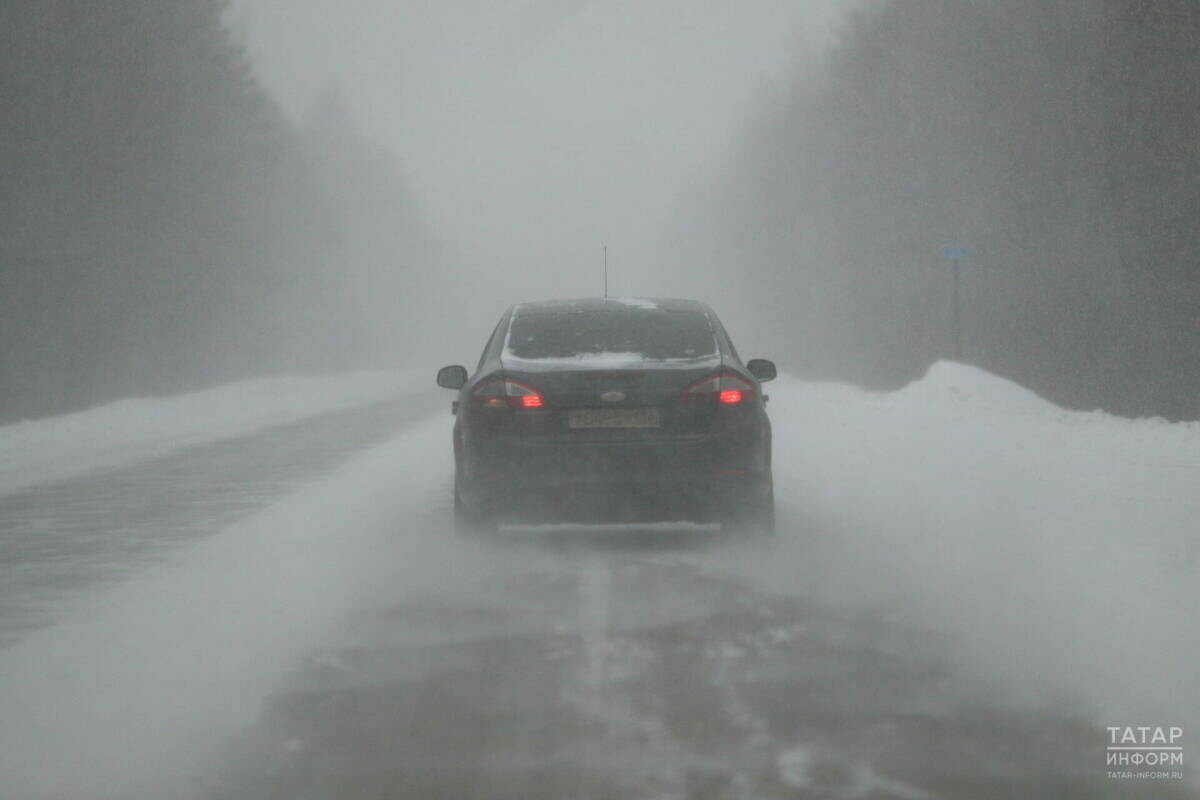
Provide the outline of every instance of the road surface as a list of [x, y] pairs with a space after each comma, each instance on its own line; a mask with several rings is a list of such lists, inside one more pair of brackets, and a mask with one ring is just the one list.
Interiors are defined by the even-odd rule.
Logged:
[[1103, 722], [1069, 699], [1019, 692], [972, 667], [955, 635], [883, 606], [835, 607], [807, 590], [805, 560], [838, 532], [807, 516], [800, 487], [779, 485], [780, 531], [773, 542], [748, 541], [704, 527], [507, 529], [494, 541], [457, 540], [450, 531], [449, 401], [434, 396], [343, 411], [169, 456], [0, 498], [1, 598], [0, 709], [6, 712], [4, 797], [419, 798], [1079, 798], [1198, 796], [1185, 780], [1113, 780], [1106, 767]]

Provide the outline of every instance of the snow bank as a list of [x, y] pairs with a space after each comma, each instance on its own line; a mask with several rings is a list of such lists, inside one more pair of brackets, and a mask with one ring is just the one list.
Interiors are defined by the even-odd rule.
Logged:
[[965, 662], [1012, 697], [1028, 702], [1076, 700], [1104, 725], [1200, 723], [1200, 684], [1195, 679], [1195, 664], [1200, 663], [1200, 628], [1193, 620], [1200, 598], [1200, 424], [1124, 419], [1102, 413], [1065, 411], [1011, 382], [967, 366], [939, 362], [922, 379], [895, 393], [877, 394], [838, 384], [813, 384], [784, 379], [770, 387], [776, 439], [776, 478], [783, 512], [800, 530], [781, 542], [788, 555], [774, 553], [746, 566], [784, 590], [812, 594], [827, 603], [874, 607], [899, 620], [951, 632]]
[[909, 407], [927, 407], [938, 405], [965, 411], [973, 415], [996, 414], [1013, 417], [1047, 416], [1058, 417], [1063, 410], [1017, 383], [994, 375], [976, 367], [943, 361], [932, 364], [923, 378], [890, 395], [890, 402]]
[[75, 476], [102, 467], [131, 463], [187, 447], [243, 434], [334, 410], [372, 403], [404, 392], [416, 379], [423, 388], [428, 382], [427, 376], [393, 372], [360, 372], [336, 376], [263, 378], [243, 381], [200, 392], [180, 396], [126, 399], [73, 414], [0, 427], [0, 495], [43, 482]]

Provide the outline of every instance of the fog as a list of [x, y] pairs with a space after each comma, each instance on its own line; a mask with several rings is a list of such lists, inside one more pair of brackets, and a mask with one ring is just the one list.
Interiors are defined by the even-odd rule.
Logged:
[[[228, 17], [250, 52], [258, 75], [289, 112], [299, 119], [321, 88], [335, 84], [344, 92], [365, 135], [396, 153], [436, 237], [451, 250], [455, 280], [435, 287], [440, 300], [477, 324], [458, 344], [474, 350], [504, 306], [522, 299], [598, 295], [603, 289], [603, 246], [608, 246], [611, 294], [689, 294], [687, 278], [673, 276], [660, 256], [662, 231], [671, 216], [717, 169], [744, 131], [754, 101], [799, 64], [814, 62], [833, 34], [839, 4], [818, 0], [803, 3], [761, 0], [749, 4], [662, 2], [351, 3], [334, 11], [326, 2], [234, 2]], [[725, 278], [731, 283], [740, 279], [739, 265], [731, 264]], [[445, 355], [469, 359], [471, 352]]]
[[[1195, 625], [1200, 428], [1200, 290], [1194, 253], [1200, 245], [1200, 9], [1190, 0], [1004, 0], [655, 0], [353, 0], [11, 1], [0, 13], [3, 183], [0, 190], [0, 560], [0, 792], [18, 797], [755, 797], [1196, 796], [1196, 772], [1137, 780], [1105, 771], [1106, 725], [1200, 725]], [[652, 463], [715, 467], [717, 492], [768, 475], [736, 498], [751, 511], [779, 507], [775, 530], [753, 514], [624, 525], [471, 518], [450, 430], [478, 398], [433, 388], [437, 367], [474, 363], [505, 308], [526, 300], [601, 295], [613, 296], [698, 298], [715, 308], [741, 356], [778, 362], [777, 384], [722, 350], [699, 366], [665, 353], [671, 372], [630, 389], [648, 349], [609, 363], [600, 402], [680, 405], [708, 382], [713, 409], [754, 409], [732, 450], [682, 463], [695, 430], [657, 441], [661, 408], [577, 407], [525, 381], [510, 358], [496, 407], [596, 445], [647, 440], [668, 450], [609, 464], [603, 479]], [[525, 475], [539, 456], [525, 452], [472, 475]], [[569, 412], [654, 412], [576, 427]], [[665, 507], [666, 475], [636, 499]]]
[[19, 0], [9, 7], [6, 154], [13, 168], [0, 219], [0, 250], [6, 265], [0, 365], [8, 386], [0, 417], [9, 421], [61, 413], [134, 394], [192, 390], [255, 375], [412, 365], [419, 355], [464, 362], [502, 309], [519, 299], [599, 294], [606, 247], [613, 294], [694, 296], [714, 303], [747, 351], [770, 352], [799, 374], [896, 389], [944, 357], [978, 364], [1068, 406], [1182, 420], [1198, 417], [1193, 224], [1196, 104], [1195, 5], [1175, 0], [1150, 10], [1133, 3], [1016, 0], [995, 7], [930, 0], [884, 3], [555, 2], [444, 4], [196, 1], [184, 11], [138, 1], [108, 6]]

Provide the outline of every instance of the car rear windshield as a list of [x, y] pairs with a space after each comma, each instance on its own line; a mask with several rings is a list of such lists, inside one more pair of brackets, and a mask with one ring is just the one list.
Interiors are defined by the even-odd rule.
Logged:
[[636, 354], [650, 360], [691, 359], [704, 357], [716, 353], [715, 335], [706, 316], [699, 312], [632, 308], [628, 310], [529, 312], [517, 313], [511, 324], [506, 349], [508, 354], [523, 359], [573, 358], [607, 354]]

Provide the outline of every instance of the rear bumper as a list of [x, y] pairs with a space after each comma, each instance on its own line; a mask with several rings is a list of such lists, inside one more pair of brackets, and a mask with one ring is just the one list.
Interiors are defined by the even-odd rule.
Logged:
[[459, 489], [461, 500], [472, 508], [503, 521], [561, 521], [718, 520], [728, 508], [766, 495], [770, 485], [769, 447], [762, 437], [718, 435], [685, 439], [634, 442], [572, 443], [529, 443], [515, 438], [481, 442], [463, 449], [459, 461]]

